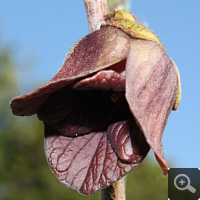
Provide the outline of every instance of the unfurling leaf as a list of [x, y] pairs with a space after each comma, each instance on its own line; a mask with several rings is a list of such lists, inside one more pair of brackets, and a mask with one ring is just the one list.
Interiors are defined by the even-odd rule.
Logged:
[[85, 195], [88, 195], [108, 186], [121, 178], [139, 164], [146, 156], [150, 148], [154, 151], [156, 157], [165, 174], [167, 174], [169, 166], [164, 157], [161, 139], [169, 115], [172, 110], [177, 110], [180, 100], [180, 78], [176, 65], [167, 55], [163, 45], [154, 33], [136, 22], [135, 17], [124, 11], [113, 11], [107, 17], [106, 24], [102, 25], [101, 29], [86, 36], [73, 46], [60, 70], [49, 82], [33, 92], [13, 99], [11, 103], [11, 107], [14, 115], [26, 116], [37, 114], [39, 119], [44, 122], [45, 130], [45, 150], [49, 166], [61, 182]]

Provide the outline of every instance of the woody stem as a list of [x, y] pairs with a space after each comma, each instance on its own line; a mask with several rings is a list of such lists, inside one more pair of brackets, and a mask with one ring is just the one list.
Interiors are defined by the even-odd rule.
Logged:
[[105, 16], [109, 13], [109, 9], [106, 0], [84, 0], [85, 7], [87, 15], [88, 20], [89, 28], [90, 33], [95, 31], [99, 29], [100, 29], [100, 27], [101, 23], [105, 21]]
[[123, 178], [119, 180], [112, 185], [108, 187], [107, 188], [102, 190], [102, 200], [126, 200], [125, 193], [125, 189], [124, 178]]

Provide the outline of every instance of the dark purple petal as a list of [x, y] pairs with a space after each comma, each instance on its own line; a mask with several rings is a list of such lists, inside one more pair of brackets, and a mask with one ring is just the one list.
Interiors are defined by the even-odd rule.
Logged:
[[149, 146], [146, 141], [142, 133], [134, 120], [127, 120], [123, 121], [117, 122], [109, 126], [107, 133], [112, 146], [115, 151], [119, 157], [120, 159], [133, 163], [137, 163], [142, 161], [144, 157], [144, 156], [149, 150]]
[[76, 137], [68, 137], [60, 135], [55, 132], [50, 128], [46, 126], [45, 146], [45, 150], [48, 162], [51, 169], [55, 174], [60, 181], [69, 187], [76, 190], [81, 193], [85, 195], [89, 195], [95, 192], [100, 189], [104, 188], [108, 186], [122, 177], [131, 170], [139, 164], [146, 155], [147, 152], [143, 154], [143, 152], [139, 155], [141, 159], [137, 162], [133, 164], [126, 162], [122, 161], [116, 154], [111, 145], [107, 136], [106, 132], [91, 132], [91, 133]]
[[111, 89], [116, 92], [125, 91], [125, 76], [123, 76], [116, 72], [112, 70], [102, 70], [94, 75], [94, 76], [83, 79], [76, 83], [73, 87], [74, 89], [81, 90], [89, 90], [93, 89], [100, 90], [111, 90]]
[[74, 49], [70, 51], [71, 53], [67, 58], [62, 67], [52, 80], [53, 81], [61, 78], [72, 77], [76, 76], [79, 77], [84, 77], [97, 71], [102, 70], [111, 66], [114, 64], [119, 62], [126, 58], [129, 50], [131, 38], [125, 33], [120, 30], [116, 29], [113, 27], [104, 27], [86, 36], [82, 39], [80, 41]]
[[112, 27], [104, 27], [99, 30], [92, 33], [86, 36], [77, 43], [70, 51], [63, 65], [56, 75], [52, 79], [51, 81], [39, 88], [33, 92], [20, 96], [14, 98], [11, 102], [11, 106], [13, 114], [23, 116], [27, 116], [31, 115], [36, 114], [38, 110], [41, 106], [48, 99], [51, 94], [65, 86], [75, 82], [79, 79], [85, 77], [98, 71], [109, 67], [125, 59], [127, 56], [130, 45], [130, 37], [124, 33], [122, 31]]
[[127, 59], [126, 72], [126, 98], [132, 112], [148, 143], [154, 152], [158, 161], [164, 172], [167, 175], [169, 166], [163, 155], [163, 150], [161, 140], [164, 129], [169, 115], [173, 107], [176, 97], [177, 93], [178, 79], [176, 70], [174, 64], [161, 47], [155, 43], [150, 41], [142, 40], [131, 40], [131, 48]]

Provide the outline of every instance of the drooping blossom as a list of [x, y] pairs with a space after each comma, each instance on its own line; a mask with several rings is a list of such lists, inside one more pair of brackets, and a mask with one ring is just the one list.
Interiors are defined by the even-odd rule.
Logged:
[[134, 38], [119, 28], [111, 26], [104, 26], [99, 30], [87, 35], [73, 46], [59, 71], [50, 81], [33, 92], [14, 98], [11, 103], [13, 114], [21, 116], [29, 116], [37, 113], [38, 118], [43, 121], [45, 129], [45, 151], [48, 163], [51, 169], [61, 182], [85, 195], [91, 194], [110, 185], [122, 177], [143, 161], [151, 147], [154, 152], [157, 160], [163, 170], [164, 174], [167, 174], [169, 166], [164, 157], [161, 139], [169, 115], [172, 110], [177, 108], [177, 95], [179, 91], [179, 75], [175, 64], [167, 55], [164, 49], [156, 42], [145, 39]]

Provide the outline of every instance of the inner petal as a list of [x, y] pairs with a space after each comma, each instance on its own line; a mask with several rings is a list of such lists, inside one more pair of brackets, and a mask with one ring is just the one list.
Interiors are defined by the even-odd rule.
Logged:
[[119, 121], [114, 123], [110, 125], [107, 131], [108, 137], [111, 143], [112, 147], [115, 151], [121, 160], [127, 161], [131, 163], [136, 163], [140, 162], [145, 157], [141, 156], [142, 152], [142, 155], [146, 155], [149, 150], [149, 146], [146, 141], [143, 134], [142, 133], [136, 123], [134, 119], [128, 119], [130, 120]]
[[107, 90], [105, 91], [111, 90], [117, 92], [125, 91], [125, 69], [126, 59], [112, 65], [108, 68], [106, 70], [102, 70], [93, 75], [90, 76], [77, 82], [73, 87], [73, 89], [82, 90], [88, 90], [92, 89], [101, 90]]
[[103, 70], [90, 77], [86, 78], [76, 83], [73, 87], [73, 89], [82, 90], [98, 89], [103, 90], [112, 90], [117, 92], [126, 90], [125, 89], [125, 76], [123, 76], [120, 74], [112, 70]]

